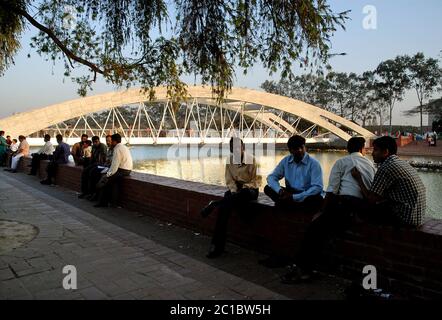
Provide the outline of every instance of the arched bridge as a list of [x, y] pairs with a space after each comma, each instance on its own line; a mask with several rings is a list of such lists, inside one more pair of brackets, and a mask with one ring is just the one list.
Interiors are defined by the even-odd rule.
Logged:
[[103, 136], [113, 132], [119, 132], [130, 144], [226, 143], [232, 135], [242, 137], [246, 142], [263, 143], [286, 142], [287, 138], [294, 134], [300, 134], [306, 137], [308, 142], [327, 141], [332, 135], [347, 140], [354, 134], [370, 138], [375, 137], [372, 133], [356, 124], [325, 110], [294, 99], [251, 89], [233, 88], [226, 99], [220, 104], [214, 98], [210, 87], [196, 86], [188, 86], [189, 99], [180, 105], [174, 105], [167, 97], [166, 87], [155, 87], [155, 101], [149, 101], [148, 95], [137, 88], [80, 98], [17, 114], [0, 120], [0, 128], [12, 136], [24, 135], [33, 138], [40, 137], [45, 133], [55, 134], [60, 133], [69, 139], [75, 139], [84, 132], [93, 135]]

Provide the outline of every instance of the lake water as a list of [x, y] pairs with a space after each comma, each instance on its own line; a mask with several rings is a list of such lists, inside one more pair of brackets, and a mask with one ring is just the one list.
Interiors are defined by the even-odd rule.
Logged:
[[[227, 149], [221, 150], [216, 147], [204, 147], [203, 149], [195, 147], [189, 148], [171, 148], [167, 146], [135, 146], [130, 148], [134, 159], [134, 170], [141, 172], [176, 178], [184, 180], [200, 182], [211, 184], [225, 186], [224, 171], [225, 161], [229, 153]], [[442, 219], [442, 201], [440, 201], [442, 186], [442, 173], [418, 171], [422, 179], [427, 191], [427, 216], [436, 217]], [[265, 178], [273, 169], [282, 158], [287, 155], [287, 151], [281, 150], [265, 150], [257, 153], [257, 159], [260, 164], [260, 173], [263, 177], [262, 192], [265, 182]], [[330, 171], [336, 160], [346, 155], [346, 152], [337, 151], [329, 152], [322, 151], [320, 152], [310, 152], [321, 164], [323, 171], [325, 188], [327, 187]], [[421, 157], [400, 157], [404, 159], [423, 160], [441, 160]], [[367, 156], [371, 159], [371, 155]]]

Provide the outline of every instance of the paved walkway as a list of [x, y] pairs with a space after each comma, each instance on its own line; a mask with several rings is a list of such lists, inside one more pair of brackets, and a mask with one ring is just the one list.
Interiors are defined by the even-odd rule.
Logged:
[[[8, 236], [16, 234], [18, 241], [6, 241], [5, 229], [0, 229], [0, 299], [288, 299], [342, 299], [344, 287], [349, 283], [345, 280], [324, 275], [315, 283], [292, 286], [281, 285], [278, 280], [284, 269], [269, 270], [257, 264], [256, 260], [263, 257], [258, 254], [230, 244], [227, 249], [230, 253], [216, 260], [208, 260], [204, 256], [209, 241], [207, 237], [192, 232], [124, 209], [95, 209], [87, 200], [78, 200], [75, 193], [58, 187], [42, 187], [35, 178], [24, 175], [0, 172], [0, 218], [8, 231]], [[63, 277], [62, 268], [67, 265], [75, 265], [78, 275], [78, 290], [66, 290], [62, 288]]]

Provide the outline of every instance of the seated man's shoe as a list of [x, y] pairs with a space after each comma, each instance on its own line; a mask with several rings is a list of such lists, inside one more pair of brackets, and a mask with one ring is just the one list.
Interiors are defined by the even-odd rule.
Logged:
[[82, 193], [78, 195], [79, 200], [80, 199], [83, 199], [87, 197], [88, 195], [89, 194]]
[[47, 180], [43, 180], [39, 182], [43, 185], [51, 185], [52, 184], [51, 181], [46, 179]]
[[34, 176], [37, 174], [35, 173], [30, 172], [31, 173], [27, 173], [29, 174], [27, 175]]
[[268, 268], [279, 268], [287, 266], [290, 262], [288, 258], [280, 257], [276, 256], [272, 256], [265, 259], [259, 260], [258, 263]]
[[8, 171], [9, 172], [13, 170], [10, 168], [5, 168], [4, 171]]
[[201, 210], [200, 213], [203, 218], [208, 217], [214, 209], [216, 205], [216, 202], [214, 201], [210, 201], [208, 205]]
[[224, 253], [224, 250], [212, 245], [210, 249], [208, 254], [206, 256], [207, 258], [212, 259], [216, 258], [220, 256]]
[[10, 170], [11, 173], [17, 173], [17, 170]]
[[312, 278], [312, 274], [313, 273], [304, 271], [299, 268], [294, 268], [293, 270], [282, 276], [281, 277], [281, 283], [286, 284], [294, 284], [310, 282]]
[[90, 201], [98, 201], [99, 198], [97, 194], [92, 194], [90, 195], [86, 198]]
[[96, 208], [107, 208], [108, 206], [108, 204], [103, 203], [99, 203], [93, 206]]

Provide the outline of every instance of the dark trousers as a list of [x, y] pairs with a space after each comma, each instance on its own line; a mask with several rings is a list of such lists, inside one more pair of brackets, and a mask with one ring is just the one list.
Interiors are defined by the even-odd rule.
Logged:
[[327, 204], [320, 216], [313, 221], [311, 223], [308, 227], [300, 249], [296, 257], [296, 263], [299, 268], [308, 272], [312, 270], [314, 264], [317, 260], [326, 244], [335, 237], [343, 233], [351, 226], [355, 213], [363, 208], [364, 204], [364, 200], [351, 196], [333, 196]]
[[257, 199], [259, 194], [259, 189], [254, 189], [244, 188], [234, 194], [229, 191], [226, 192], [223, 199], [217, 201], [216, 206], [218, 209], [217, 221], [216, 222], [214, 234], [212, 239], [212, 243], [216, 248], [218, 250], [224, 250], [227, 235], [227, 231], [228, 221], [233, 209], [240, 209], [240, 214], [245, 214], [244, 209], [245, 205], [249, 202]]
[[42, 160], [50, 160], [52, 159], [52, 155], [48, 155], [41, 153], [42, 154], [37, 153], [33, 153], [32, 155], [31, 166], [31, 171], [30, 173], [34, 175], [36, 174], [40, 164], [41, 159]]
[[58, 163], [53, 161], [52, 161], [48, 164], [47, 169], [47, 180], [52, 182], [52, 179], [55, 178], [57, 169], [58, 167]]
[[[279, 194], [273, 190], [268, 184], [264, 189], [264, 193], [272, 199], [278, 207], [281, 207], [282, 209], [294, 211], [293, 210], [304, 212], [317, 212], [321, 208], [323, 203], [323, 199], [321, 195], [317, 195], [309, 196], [302, 202], [288, 201], [282, 202], [279, 197]], [[293, 193], [297, 193], [297, 191], [289, 187], [283, 189], [285, 189], [289, 192]]]
[[106, 205], [110, 203], [110, 202], [116, 204], [118, 197], [118, 188], [121, 183], [123, 178], [130, 175], [131, 171], [129, 170], [119, 169], [116, 173], [111, 176], [107, 178], [105, 184], [100, 188], [99, 192], [99, 203], [102, 205]]
[[82, 172], [81, 179], [81, 193], [86, 194], [90, 194], [95, 193], [95, 187], [102, 175], [101, 174], [102, 168], [100, 169], [97, 164], [93, 164], [84, 168]]

